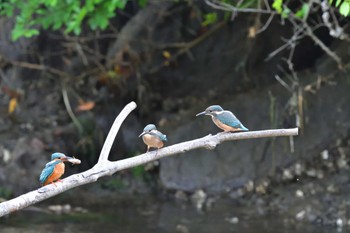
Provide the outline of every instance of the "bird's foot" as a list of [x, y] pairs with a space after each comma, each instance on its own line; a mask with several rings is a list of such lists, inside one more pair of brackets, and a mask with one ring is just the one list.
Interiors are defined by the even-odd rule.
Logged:
[[231, 131], [231, 133], [239, 133], [246, 132], [248, 131], [242, 130], [234, 130], [236, 131]]
[[54, 184], [57, 188], [57, 183], [59, 182], [63, 183], [64, 182], [60, 179], [56, 180], [55, 182], [51, 182], [51, 184]]

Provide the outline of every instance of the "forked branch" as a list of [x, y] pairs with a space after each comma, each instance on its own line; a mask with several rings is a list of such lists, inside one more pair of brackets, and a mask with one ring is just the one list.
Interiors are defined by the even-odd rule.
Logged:
[[245, 132], [239, 133], [219, 133], [215, 135], [210, 135], [197, 139], [173, 145], [154, 151], [142, 154], [134, 157], [112, 162], [108, 160], [108, 156], [115, 137], [122, 123], [129, 113], [136, 108], [136, 102], [131, 102], [123, 109], [114, 122], [103, 147], [98, 162], [93, 168], [81, 173], [72, 175], [62, 180], [63, 182], [56, 184], [51, 184], [32, 191], [10, 200], [0, 203], [0, 217], [10, 213], [24, 208], [54, 196], [75, 187], [94, 182], [99, 178], [104, 176], [111, 175], [119, 171], [147, 163], [168, 156], [200, 148], [213, 149], [218, 145], [225, 141], [239, 140], [246, 139], [269, 137], [286, 136], [291, 136], [298, 135], [298, 129], [281, 129]]

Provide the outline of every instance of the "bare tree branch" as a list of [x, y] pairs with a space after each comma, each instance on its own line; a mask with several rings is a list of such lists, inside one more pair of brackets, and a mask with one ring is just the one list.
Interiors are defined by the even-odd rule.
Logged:
[[108, 156], [115, 137], [123, 121], [132, 110], [136, 108], [136, 102], [131, 102], [120, 113], [113, 124], [102, 149], [98, 163], [93, 168], [81, 173], [72, 175], [62, 180], [63, 182], [55, 184], [51, 184], [32, 191], [10, 200], [0, 203], [0, 217], [29, 206], [44, 200], [68, 190], [78, 186], [94, 182], [101, 177], [114, 174], [119, 171], [147, 163], [167, 156], [185, 152], [188, 151], [199, 148], [213, 149], [222, 142], [236, 140], [270, 137], [285, 136], [291, 136], [298, 135], [298, 128], [290, 129], [282, 129], [255, 131], [236, 133], [219, 133], [215, 135], [210, 135], [197, 139], [162, 148], [157, 151], [153, 151], [129, 158], [112, 162], [108, 160]]
[[135, 102], [132, 102], [127, 105], [124, 108], [115, 120], [108, 134], [104, 144], [101, 151], [97, 165], [98, 164], [108, 161], [108, 156], [112, 146], [115, 138], [119, 130], [121, 125], [126, 118], [137, 106]]

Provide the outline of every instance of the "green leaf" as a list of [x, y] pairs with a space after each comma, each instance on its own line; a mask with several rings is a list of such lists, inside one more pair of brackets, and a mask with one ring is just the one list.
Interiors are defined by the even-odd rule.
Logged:
[[65, 33], [68, 33], [74, 31], [72, 32], [76, 32], [76, 28], [80, 26], [79, 24], [80, 23], [76, 21], [72, 21], [70, 22], [69, 22], [66, 24], [67, 28], [65, 29]]
[[282, 3], [283, 5], [283, 0], [274, 0], [273, 4], [272, 5], [273, 9], [274, 9], [280, 14], [281, 14], [283, 10]]
[[295, 16], [302, 19], [304, 18], [304, 16], [308, 15], [309, 9], [309, 5], [305, 3], [304, 3], [302, 7], [295, 13]]
[[13, 13], [15, 9], [15, 6], [13, 4], [5, 3], [1, 3], [0, 12], [1, 15], [6, 15], [8, 17], [12, 17]]
[[14, 41], [18, 39], [23, 36], [24, 33], [23, 30], [24, 29], [14, 28], [11, 33], [12, 40], [14, 40]]
[[217, 13], [215, 12], [211, 13], [208, 13], [204, 15], [204, 21], [202, 22], [202, 26], [207, 26], [216, 22], [217, 22]]
[[344, 1], [341, 5], [339, 9], [340, 14], [344, 16], [348, 16], [350, 11], [350, 3], [348, 1]]
[[39, 35], [39, 30], [35, 29], [28, 29], [24, 31], [23, 36], [29, 38], [35, 35]]
[[53, 7], [55, 7], [57, 5], [58, 1], [59, 0], [49, 0], [51, 1], [46, 1], [46, 5]]
[[110, 5], [115, 6], [115, 7], [120, 9], [124, 9], [127, 2], [127, 0], [111, 0], [111, 1]]
[[88, 21], [88, 23], [91, 29], [95, 30], [98, 28], [103, 29], [107, 28], [109, 22], [109, 18], [114, 16], [114, 12], [112, 13], [106, 13], [104, 8], [99, 8], [94, 15], [92, 15]]
[[77, 19], [76, 20], [80, 22], [83, 20], [87, 13], [87, 8], [84, 7], [84, 9], [83, 7], [77, 15]]
[[336, 3], [336, 7], [340, 7], [339, 6], [342, 0], [337, 0]]
[[[2, 1], [0, 0], [0, 16], [15, 17], [15, 24], [12, 30], [12, 38], [17, 39], [21, 37], [30, 37], [38, 34], [41, 28], [46, 29], [52, 28], [54, 30], [64, 29], [66, 33], [71, 33], [80, 34], [83, 26], [86, 22], [92, 29], [105, 29], [109, 24], [109, 19], [115, 16], [116, 12], [116, 9], [124, 9], [128, 1], [126, 0], [86, 0], [82, 1], [72, 0], [10, 0]], [[148, 0], [137, 0], [140, 6], [145, 6]], [[255, 0], [244, 0], [247, 1], [257, 1]]]

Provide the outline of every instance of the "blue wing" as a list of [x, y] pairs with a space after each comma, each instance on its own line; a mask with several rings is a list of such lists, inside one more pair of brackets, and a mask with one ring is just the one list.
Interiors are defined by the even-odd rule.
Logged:
[[43, 169], [39, 179], [40, 183], [43, 184], [49, 177], [53, 172], [56, 165], [57, 164], [61, 162], [59, 161], [52, 161], [48, 163], [47, 163], [44, 169]]
[[247, 128], [243, 126], [243, 125], [232, 112], [228, 111], [224, 111], [223, 113], [217, 115], [218, 120], [219, 120], [223, 123], [232, 127], [237, 128], [244, 130], [248, 130]]
[[156, 136], [160, 138], [160, 140], [165, 141], [167, 141], [167, 139], [166, 135], [157, 130], [153, 130], [149, 133], [152, 135]]

